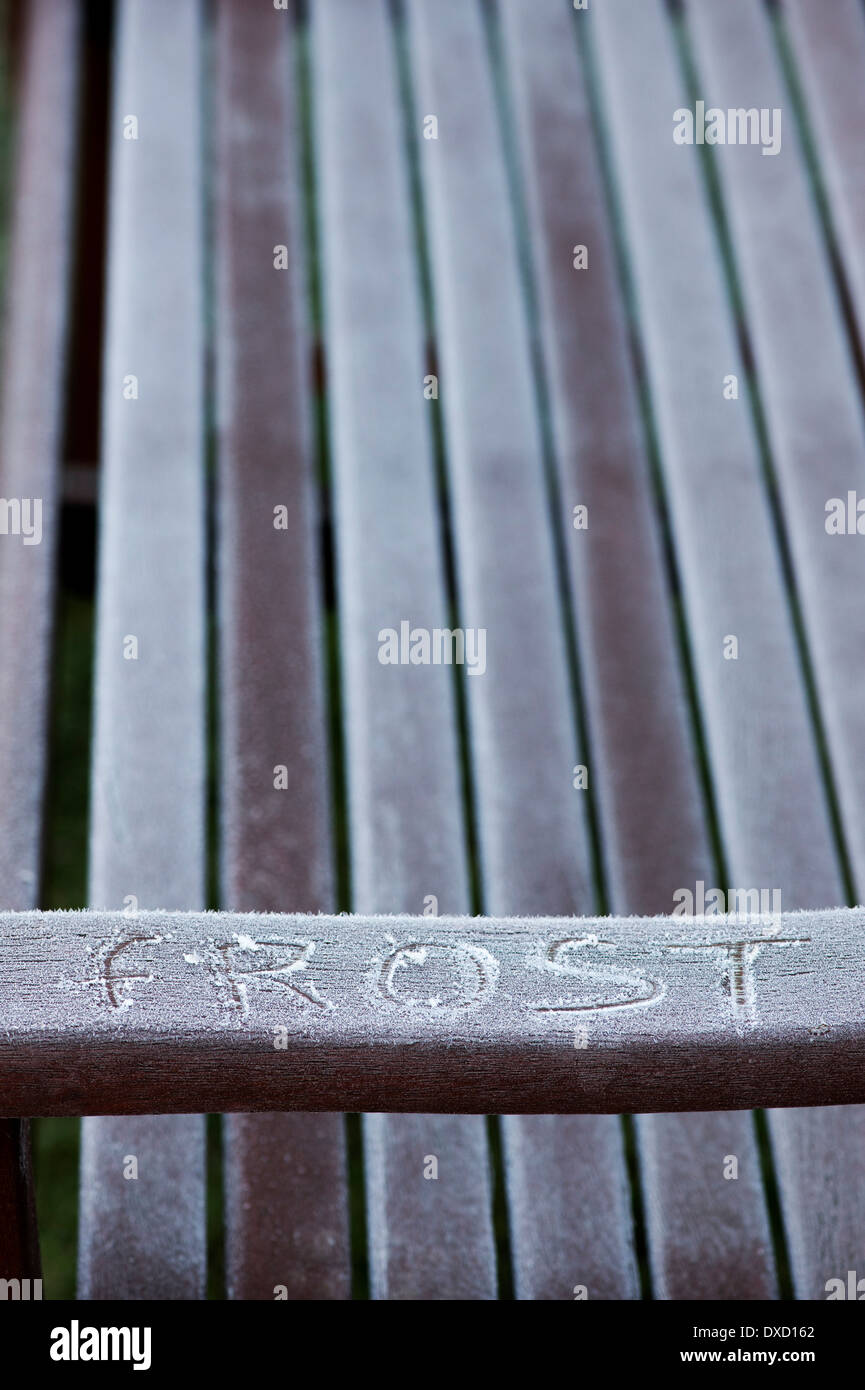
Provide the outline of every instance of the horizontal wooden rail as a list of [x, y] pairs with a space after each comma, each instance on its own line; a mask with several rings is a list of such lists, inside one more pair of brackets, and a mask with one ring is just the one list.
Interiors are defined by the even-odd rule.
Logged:
[[617, 1113], [865, 1102], [865, 908], [761, 916], [618, 918], [458, 918], [199, 913], [36, 912], [0, 914], [0, 1115], [329, 1110], [525, 1113]]

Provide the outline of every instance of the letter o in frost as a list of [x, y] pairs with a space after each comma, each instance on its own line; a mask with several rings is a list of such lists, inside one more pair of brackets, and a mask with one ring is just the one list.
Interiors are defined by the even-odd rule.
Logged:
[[411, 943], [397, 947], [389, 953], [381, 965], [378, 981], [379, 992], [390, 1002], [405, 1007], [430, 1010], [474, 1007], [486, 1001], [495, 990], [498, 974], [498, 961], [483, 948], [464, 943], [426, 941]]

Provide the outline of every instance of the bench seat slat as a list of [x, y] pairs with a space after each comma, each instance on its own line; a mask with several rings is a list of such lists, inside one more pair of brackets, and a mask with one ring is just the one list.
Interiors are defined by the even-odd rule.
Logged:
[[[860, 892], [865, 884], [865, 798], [860, 771], [865, 755], [861, 662], [865, 641], [865, 550], [855, 540], [826, 533], [826, 500], [865, 494], [865, 423], [857, 380], [795, 122], [785, 121], [780, 154], [766, 158], [760, 149], [729, 145], [717, 151], [717, 166], [726, 205], [778, 483], [851, 866]], [[865, 1145], [865, 1111], [853, 1108], [828, 1119], [819, 1111], [772, 1115], [771, 1121], [795, 1283], [801, 1297], [823, 1297], [827, 1278], [865, 1263], [865, 1185], [850, 1180]], [[707, 102], [719, 107], [791, 110], [766, 14], [756, 0], [730, 0], [722, 9], [702, 0], [688, 0], [687, 8]]]
[[[201, 17], [197, 0], [124, 0], [120, 7], [111, 139], [107, 338], [104, 363], [104, 425], [90, 859], [90, 900], [99, 908], [132, 908], [127, 923], [135, 934], [135, 907], [194, 908], [205, 899], [205, 541], [200, 116]], [[130, 1122], [109, 1116], [85, 1120], [82, 1147], [78, 1294], [84, 1298], [194, 1298], [203, 1296], [205, 1268], [204, 1119], [156, 1115]], [[137, 1180], [124, 1174], [127, 1155], [139, 1159]], [[138, 120], [137, 139], [128, 137], [130, 115]]]
[[[503, 1120], [503, 1150], [511, 1232], [515, 1296], [525, 1300], [562, 1300], [576, 1297], [580, 1285], [590, 1300], [616, 1300], [639, 1297], [639, 1286], [634, 1261], [630, 1188], [622, 1154], [621, 1125], [611, 1116], [557, 1115], [507, 1115]], [[583, 1054], [575, 1050], [572, 1064], [579, 1068]]]
[[[406, 1300], [490, 1300], [496, 1298], [496, 1265], [492, 1226], [491, 1178], [485, 1119], [479, 1114], [378, 1114], [364, 1116], [365, 1157], [367, 1168], [367, 1219], [370, 1265], [370, 1284], [373, 1297]], [[431, 1158], [437, 1162], [436, 1170], [429, 1167]]]
[[0, 902], [10, 910], [32, 907], [37, 900], [45, 773], [58, 518], [64, 368], [72, 223], [79, 18], [76, 0], [36, 0], [28, 5], [23, 47], [9, 251], [5, 275], [6, 293], [0, 434], [0, 498], [41, 502], [41, 540], [35, 545], [13, 531], [0, 535], [0, 780]]
[[[470, 907], [453, 670], [445, 665], [424, 667], [381, 664], [379, 634], [406, 621], [425, 630], [450, 629], [432, 445], [432, 402], [424, 400], [423, 324], [394, 36], [385, 0], [359, 6], [336, 0], [317, 0], [313, 33], [314, 79], [336, 540], [353, 904], [355, 912], [421, 912], [432, 894], [441, 913], [465, 913]], [[486, 1123], [478, 1116], [378, 1115], [364, 1117], [371, 1296], [394, 1299], [494, 1299], [496, 1278]], [[423, 1176], [428, 1156], [438, 1163], [437, 1178]]]
[[[302, 310], [303, 274], [294, 31], [289, 15], [240, 0], [220, 0], [216, 14], [217, 336], [219, 447], [219, 633], [221, 713], [222, 886], [225, 904], [236, 910], [328, 910], [334, 900], [322, 662], [324, 619], [320, 589], [310, 420], [309, 341]], [[225, 1117], [226, 1278], [229, 1298], [273, 1300], [276, 1287], [289, 1299], [341, 1299], [350, 1296], [347, 1170], [343, 1117], [287, 1114]], [[288, 270], [274, 268], [274, 246], [288, 247]], [[288, 788], [273, 786], [280, 765], [288, 769]], [[285, 526], [276, 527], [276, 507], [285, 507]]]
[[[69, 260], [72, 227], [79, 20], [77, 0], [36, 0], [28, 6], [23, 37], [10, 241], [6, 271], [5, 339], [0, 396], [0, 495], [6, 502], [38, 499], [42, 517], [32, 545], [12, 530], [0, 537], [0, 902], [6, 910], [30, 908], [37, 904], [42, 833], [58, 507]], [[0, 1277], [34, 1278], [40, 1273], [27, 1120], [0, 1120]]]
[[[865, 547], [826, 532], [826, 501], [852, 491], [865, 496], [865, 420], [855, 370], [794, 120], [783, 123], [780, 154], [765, 158], [760, 147], [719, 146], [714, 156], [726, 208], [777, 481], [848, 851], [856, 880], [865, 885], [865, 798], [858, 770], [865, 760], [865, 724], [861, 695], [861, 655], [865, 645]], [[707, 102], [723, 108], [786, 108], [788, 97], [767, 18], [758, 0], [730, 0], [724, 7], [687, 0], [696, 57]]]
[[[684, 78], [675, 60], [672, 31], [659, 0], [636, 6], [612, 0], [586, 17], [599, 72], [632, 267], [639, 322], [682, 586], [697, 687], [722, 833], [734, 884], [781, 889], [783, 906], [814, 907], [843, 901], [843, 889], [820, 775], [781, 567], [745, 389], [745, 376], [695, 148], [673, 143], [673, 111], [688, 104]], [[733, 372], [742, 386], [738, 402], [723, 399], [724, 379]], [[738, 638], [739, 659], [724, 659], [725, 638]]]
[[[447, 1], [435, 6], [408, 4], [417, 132], [428, 112], [438, 116], [438, 139], [418, 141], [431, 258], [446, 449], [451, 491], [460, 623], [487, 631], [486, 674], [465, 677], [484, 905], [489, 913], [588, 911], [593, 899], [583, 798], [572, 786], [577, 744], [544, 462], [517, 245], [481, 6]], [[621, 1135], [615, 1120], [581, 1120], [568, 1129], [579, 1133], [580, 1176], [603, 1180], [573, 1206], [574, 1224], [551, 1224], [546, 1278], [528, 1249], [514, 1246], [514, 1281], [518, 1297], [571, 1298], [574, 1280], [568, 1271], [574, 1244], [587, 1244], [592, 1226], [590, 1207], [603, 1208], [622, 1233], [607, 1287], [626, 1297], [636, 1289]], [[531, 1189], [510, 1181], [508, 1195], [515, 1233], [528, 1229]], [[560, 1172], [562, 1145], [534, 1156], [552, 1184], [578, 1186], [574, 1171]], [[517, 1118], [503, 1122], [507, 1146], [531, 1147], [531, 1133]]]
[[767, 1212], [759, 1150], [752, 1115], [741, 1111], [637, 1116], [636, 1126], [654, 1297], [670, 1300], [769, 1300], [778, 1298], [778, 1281]]
[[585, 817], [571, 780], [576, 753], [573, 713], [530, 354], [514, 232], [479, 5], [448, 0], [433, 7], [410, 0], [407, 8], [415, 90], [415, 128], [419, 133], [426, 113], [439, 114], [439, 139], [420, 141], [420, 165], [432, 269], [441, 393], [456, 556], [459, 622], [464, 629], [486, 629], [486, 672], [465, 679], [475, 792], [478, 802], [478, 841], [486, 911], [567, 911], [590, 906], [592, 899]]
[[[229, 1298], [302, 1301], [343, 1300], [350, 1297], [351, 1283], [348, 1219], [348, 1187], [344, 1119], [341, 1114], [275, 1113], [225, 1115], [225, 1202], [227, 1294]], [[277, 1065], [282, 1054], [274, 1053]]]
[[[528, 8], [519, 0], [506, 0], [502, 7], [504, 45], [519, 140], [558, 464], [573, 606], [577, 619], [588, 722], [592, 737], [591, 772], [598, 795], [611, 912], [670, 912], [677, 887], [711, 879], [713, 863], [680, 672], [640, 413], [614, 254], [614, 232], [606, 207], [575, 26], [583, 20], [552, 0]], [[747, 1114], [640, 1117], [638, 1129], [654, 1297], [718, 1297], [747, 1286], [757, 1298], [774, 1289], [771, 1244], [753, 1126]], [[556, 1184], [536, 1180], [548, 1151], [540, 1128], [530, 1167], [520, 1177], [520, 1145], [508, 1153], [508, 1182], [524, 1184], [523, 1225], [536, 1244], [535, 1265], [549, 1279], [549, 1231], [568, 1231], [576, 1205]], [[599, 1232], [581, 1252], [580, 1281], [600, 1297], [612, 1231]], [[733, 1150], [741, 1158], [743, 1182], [724, 1182], [721, 1157]], [[575, 533], [570, 518], [577, 504], [588, 506], [589, 530]], [[575, 245], [588, 248], [589, 270], [577, 272], [572, 264]], [[591, 1256], [602, 1266], [597, 1272], [584, 1266]], [[526, 1210], [536, 1214], [533, 1229], [526, 1226]]]

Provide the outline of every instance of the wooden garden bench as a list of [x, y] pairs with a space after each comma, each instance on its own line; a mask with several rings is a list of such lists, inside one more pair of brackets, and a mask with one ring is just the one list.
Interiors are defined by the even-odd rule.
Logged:
[[[684, 0], [494, 0], [311, 0], [301, 9], [264, 0], [117, 0], [113, 33], [89, 913], [38, 913], [64, 397], [77, 382], [69, 347], [76, 184], [82, 7], [74, 0], [30, 0], [22, 9], [0, 422], [0, 498], [42, 500], [42, 543], [0, 533], [0, 920], [0, 1113], [0, 1276], [39, 1272], [25, 1115], [82, 1115], [79, 1297], [201, 1299], [206, 1280], [204, 1112], [223, 1113], [227, 1296], [240, 1299], [350, 1298], [353, 1255], [366, 1260], [374, 1299], [749, 1298], [824, 1298], [827, 1280], [865, 1269], [865, 919], [853, 910], [865, 880], [864, 539], [827, 530], [827, 503], [865, 496], [862, 370], [865, 322], [865, 13], [857, 0]], [[673, 113], [705, 107], [783, 112], [781, 149], [677, 144]], [[780, 919], [672, 915], [711, 887], [780, 896]], [[361, 1112], [366, 1252], [351, 1231], [347, 1112]], [[218, 799], [219, 914], [206, 914], [209, 789]], [[452, 656], [454, 631], [474, 639], [474, 666], [424, 660], [424, 634]]]

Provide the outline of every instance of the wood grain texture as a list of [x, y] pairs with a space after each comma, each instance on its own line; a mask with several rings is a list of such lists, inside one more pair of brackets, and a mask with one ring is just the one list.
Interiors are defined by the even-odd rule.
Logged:
[[[584, 17], [551, 0], [527, 6], [518, 0], [500, 3], [507, 84], [513, 108], [559, 481], [560, 522], [566, 541], [571, 599], [576, 622], [608, 890], [612, 912], [670, 912], [675, 887], [706, 877], [711, 859], [673, 617], [615, 252], [614, 231], [605, 199], [587, 89], [578, 54], [576, 27]], [[573, 527], [573, 510], [580, 504], [588, 508], [589, 528], [580, 532]], [[575, 244], [589, 249], [589, 269], [579, 272], [573, 265]]]
[[[129, 1117], [103, 1116], [83, 1121], [81, 1145], [81, 1193], [79, 1213], [78, 1299], [171, 1300], [198, 1299], [204, 1297], [205, 1225], [204, 1162], [205, 1129], [203, 1116], [164, 1114]], [[136, 1170], [130, 1169], [130, 1159], [136, 1160]]]
[[639, 1298], [639, 1281], [634, 1259], [631, 1192], [623, 1159], [621, 1124], [611, 1116], [511, 1115], [503, 1120], [503, 1152], [508, 1202], [515, 1297], [522, 1300], [562, 1301], [575, 1298], [577, 1286], [583, 1286], [589, 1299], [615, 1300]]
[[[865, 425], [856, 374], [795, 121], [786, 119], [779, 155], [764, 158], [759, 147], [718, 147], [716, 163], [725, 200], [775, 468], [847, 846], [856, 883], [865, 887], [865, 798], [857, 769], [865, 755], [865, 722], [861, 690], [861, 655], [865, 641], [865, 551], [854, 537], [827, 534], [825, 505], [830, 498], [865, 494]], [[865, 1187], [850, 1180], [865, 1146], [865, 1110], [853, 1108], [828, 1120], [819, 1112], [775, 1115], [771, 1121], [796, 1288], [801, 1297], [820, 1297], [835, 1272], [865, 1264]], [[702, 0], [688, 0], [687, 8], [707, 102], [725, 109], [756, 106], [789, 111], [789, 98], [764, 7], [752, 0], [733, 0], [721, 9]]]
[[492, 1182], [485, 1120], [481, 1115], [449, 1114], [433, 1115], [374, 1114], [363, 1117], [367, 1192], [367, 1223], [372, 1297], [416, 1301], [488, 1301], [496, 1297], [496, 1263], [492, 1227]]
[[[448, 0], [433, 7], [418, 2], [407, 5], [416, 135], [431, 265], [460, 623], [487, 629], [487, 670], [466, 678], [466, 697], [483, 899], [487, 911], [504, 914], [589, 911], [593, 903], [584, 794], [573, 789], [573, 768], [583, 760], [578, 748], [531, 349], [514, 218], [481, 5]], [[610, 1279], [622, 1295], [634, 1294], [636, 1279], [627, 1211], [619, 1201], [626, 1185], [619, 1127], [612, 1119], [578, 1123], [584, 1174], [603, 1175], [604, 1186], [574, 1206], [575, 1224], [548, 1223], [544, 1284], [532, 1282], [543, 1266], [514, 1249], [519, 1296], [572, 1297], [572, 1245], [600, 1252], [608, 1247], [597, 1234], [598, 1221], [623, 1222], [622, 1260]], [[542, 1187], [562, 1186], [561, 1145], [534, 1152]], [[507, 1195], [512, 1209], [533, 1199], [524, 1186], [510, 1184]], [[438, 140], [418, 138], [427, 112], [438, 116]], [[505, 1119], [504, 1130], [521, 1128], [520, 1119]], [[529, 1131], [518, 1141], [526, 1149], [531, 1142]], [[527, 1232], [528, 1218], [513, 1229]]]
[[764, 1301], [778, 1298], [778, 1284], [757, 1141], [752, 1116], [741, 1111], [721, 1113], [671, 1114], [638, 1117], [639, 1161], [649, 1243], [654, 1297], [679, 1301], [728, 1300]]
[[[110, 216], [103, 416], [103, 447], [89, 899], [98, 907], [196, 907], [204, 901], [205, 672], [205, 540], [202, 294], [203, 265], [200, 104], [201, 17], [197, 0], [123, 1], [118, 14], [114, 101], [110, 125]], [[204, 1119], [157, 1116], [130, 1124], [105, 1116], [84, 1123], [79, 1240], [79, 1292], [83, 1298], [192, 1298], [204, 1295]], [[139, 1157], [138, 1182], [123, 1178], [122, 1159], [129, 1154]], [[128, 115], [138, 118], [138, 139], [123, 138]], [[137, 379], [137, 399], [130, 396], [130, 375]]]
[[[333, 906], [332, 841], [329, 814], [329, 771], [321, 653], [324, 637], [311, 421], [308, 332], [305, 323], [294, 17], [267, 8], [224, 0], [217, 6], [215, 32], [217, 361], [219, 440], [218, 542], [222, 872], [223, 902], [235, 910], [322, 910]], [[229, 1298], [272, 1299], [278, 1285], [290, 1299], [346, 1298], [350, 1291], [347, 1179], [343, 1117], [291, 1115], [226, 1117], [225, 1125], [226, 1278]], [[287, 269], [274, 268], [275, 246], [287, 247]], [[288, 787], [274, 786], [279, 767], [287, 768]], [[285, 507], [284, 524], [276, 528], [276, 508]]]
[[[335, 519], [353, 908], [360, 913], [421, 910], [432, 895], [440, 912], [465, 913], [470, 905], [459, 767], [454, 672], [450, 666], [382, 665], [378, 634], [407, 620], [417, 629], [451, 629], [432, 445], [432, 417], [439, 405], [424, 398], [424, 337], [403, 116], [390, 11], [384, 0], [360, 6], [349, 0], [319, 0], [314, 9], [313, 59], [329, 410]], [[497, 1293], [486, 1122], [478, 1116], [365, 1116], [364, 1126], [369, 1258], [373, 1299], [490, 1299]], [[438, 1164], [437, 1177], [424, 1176], [426, 1155]]]
[[[675, 145], [670, 136], [671, 111], [690, 104], [682, 73], [675, 67], [668, 21], [657, 4], [634, 9], [612, 4], [595, 15], [599, 60], [621, 178], [627, 232], [632, 244], [638, 298], [646, 326], [646, 355], [670, 493], [723, 838], [732, 880], [777, 886], [784, 908], [839, 903], [844, 895], [834, 842], [826, 824], [820, 776], [813, 759], [813, 741], [791, 643], [778, 641], [787, 625], [786, 594], [774, 576], [776, 544], [761, 509], [755, 430], [744, 400], [724, 401], [719, 385], [731, 370], [743, 380], [704, 191], [700, 186], [696, 149]], [[845, 1169], [826, 1148], [824, 1165], [812, 1171], [810, 1189], [785, 1155], [820, 1143], [821, 1117], [802, 1114], [773, 1121], [797, 1292], [824, 1287], [825, 1231], [835, 1230], [835, 1263], [856, 1238], [857, 1223], [846, 1229], [849, 1207], [837, 1187], [846, 1183]], [[726, 664], [716, 658], [724, 616], [717, 599], [724, 595], [728, 633], [739, 634], [740, 660]], [[687, 548], [700, 538], [700, 565], [694, 566]], [[736, 148], [732, 151], [753, 163], [753, 150]], [[784, 261], [784, 240], [774, 250], [779, 263]], [[735, 592], [747, 576], [748, 596]], [[789, 301], [775, 307], [794, 313]], [[740, 635], [750, 626], [747, 648]], [[710, 495], [713, 477], [720, 496]], [[732, 560], [739, 575], [727, 572]], [[795, 785], [787, 780], [796, 766]]]
[[351, 1283], [347, 1197], [348, 1185], [343, 1115], [339, 1114], [270, 1113], [225, 1116], [224, 1125], [225, 1220], [227, 1297], [272, 1301], [276, 1296], [294, 1301], [342, 1300], [350, 1297]]
[[26, 7], [18, 104], [6, 286], [3, 366], [0, 381], [0, 498], [41, 503], [41, 539], [37, 545], [15, 532], [15, 512], [9, 517], [9, 533], [0, 535], [0, 782], [4, 790], [0, 815], [0, 902], [10, 910], [33, 906], [37, 900], [47, 740], [47, 723], [59, 500], [59, 461], [63, 413], [69, 262], [72, 227], [79, 18], [76, 0], [35, 0]]
[[[579, 762], [529, 341], [514, 225], [478, 0], [444, 0], [434, 6], [409, 0], [407, 15], [414, 98], [413, 111], [431, 265], [445, 443], [453, 523], [460, 627], [486, 630], [486, 672], [465, 677], [472, 770], [478, 806], [478, 843], [486, 909], [493, 913], [587, 911], [592, 901], [584, 809], [572, 785], [572, 767]], [[419, 138], [425, 113], [439, 114], [439, 139]]]
[[[779, 554], [721, 258], [696, 148], [673, 143], [673, 112], [690, 104], [686, 81], [675, 56], [672, 29], [664, 6], [657, 0], [638, 5], [610, 0], [584, 16], [607, 122], [664, 479], [718, 815], [732, 883], [780, 890], [784, 907], [816, 907], [843, 901], [843, 887], [828, 814]], [[739, 377], [740, 399], [724, 400], [724, 379], [731, 372]], [[724, 659], [725, 638], [738, 638], [738, 660]]]
[[[555, 441], [573, 608], [576, 617], [609, 899], [612, 912], [662, 912], [671, 908], [677, 886], [714, 880], [695, 754], [681, 678], [638, 396], [615, 256], [614, 231], [605, 200], [585, 79], [578, 56], [576, 16], [554, 0], [527, 7], [519, 0], [500, 5], [508, 85], [514, 109]], [[645, 1194], [653, 1295], [657, 1298], [722, 1298], [737, 1281], [756, 1298], [775, 1292], [773, 1260], [753, 1126], [749, 1115], [640, 1116], [640, 1167]], [[521, 1144], [507, 1145], [508, 1186], [524, 1186], [513, 1238], [517, 1249], [531, 1241], [535, 1289], [554, 1279], [584, 1283], [593, 1298], [610, 1292], [606, 1261], [631, 1217], [625, 1184], [609, 1207], [605, 1241], [583, 1250], [575, 1237], [560, 1275], [549, 1266], [550, 1232], [568, 1231], [580, 1207], [568, 1185], [537, 1179], [556, 1143], [540, 1120], [539, 1126], [530, 1161], [523, 1161]], [[758, 1182], [714, 1182], [717, 1154], [733, 1149]], [[580, 1160], [579, 1149], [566, 1138], [558, 1166], [567, 1174]], [[576, 533], [571, 522], [574, 506], [588, 507], [589, 529]], [[589, 270], [574, 270], [573, 247], [588, 248]], [[573, 1249], [580, 1249], [580, 1272], [575, 1271]]]
[[775, 472], [848, 851], [857, 882], [865, 886], [865, 798], [857, 768], [865, 758], [865, 718], [861, 696], [861, 654], [865, 646], [865, 548], [853, 537], [827, 534], [827, 500], [846, 497], [850, 490], [865, 496], [865, 419], [853, 360], [802, 149], [766, 13], [758, 0], [732, 0], [722, 8], [702, 0], [688, 0], [686, 9], [706, 103], [726, 108], [787, 109], [779, 155], [765, 157], [760, 146], [719, 145], [713, 154], [731, 230], [733, 248]]
[[[15, 514], [6, 520], [0, 540], [0, 712], [0, 903], [7, 909], [31, 908], [38, 902], [53, 620], [70, 249], [72, 232], [79, 19], [77, 0], [32, 0], [26, 8], [22, 38], [6, 282], [3, 367], [0, 376], [0, 495], [5, 503], [27, 505], [23, 520], [31, 534], [15, 534]], [[0, 1278], [34, 1278], [41, 1274], [27, 1120], [0, 1120]]]
[[[839, 909], [769, 918], [437, 918], [216, 914], [0, 913], [0, 1102], [6, 1113], [146, 1113], [150, 1110], [342, 1109], [444, 1112], [608, 1113], [859, 1102], [865, 1092], [861, 1006], [865, 952], [862, 909]], [[579, 1028], [587, 1028], [586, 1047], [574, 1046]]]

